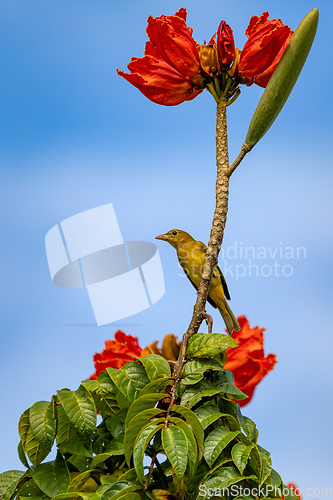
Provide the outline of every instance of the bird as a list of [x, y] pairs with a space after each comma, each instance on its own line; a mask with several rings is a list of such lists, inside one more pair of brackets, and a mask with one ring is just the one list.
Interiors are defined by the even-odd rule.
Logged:
[[[155, 239], [167, 241], [172, 246], [176, 249], [178, 259], [186, 275], [194, 287], [198, 290], [200, 284], [207, 246], [200, 241], [197, 241], [186, 232], [178, 229], [172, 229], [166, 233], [158, 236]], [[234, 330], [239, 331], [240, 326], [236, 318], [232, 312], [227, 302], [231, 299], [225, 279], [219, 267], [216, 265], [210, 285], [207, 300], [213, 307], [218, 309], [223, 319], [230, 336]]]

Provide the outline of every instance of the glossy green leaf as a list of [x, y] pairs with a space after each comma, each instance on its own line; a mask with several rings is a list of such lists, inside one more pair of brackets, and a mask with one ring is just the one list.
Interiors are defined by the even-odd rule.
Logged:
[[143, 461], [145, 451], [150, 441], [154, 435], [164, 427], [164, 423], [161, 423], [161, 418], [152, 423], [148, 424], [147, 426], [143, 428], [137, 437], [134, 445], [133, 462], [139, 480], [143, 483], [145, 482], [144, 468]]
[[148, 394], [156, 393], [160, 393], [164, 391], [166, 387], [170, 384], [170, 382], [172, 379], [172, 377], [162, 377], [164, 378], [157, 379], [151, 382], [142, 389], [138, 395], [138, 397], [141, 397]]
[[18, 428], [23, 450], [25, 449], [25, 444], [27, 435], [30, 428], [29, 415], [30, 408], [29, 408], [24, 411], [19, 420], [19, 424]]
[[58, 445], [59, 450], [64, 454], [65, 453], [70, 453], [74, 455], [80, 455], [83, 457], [88, 458], [92, 458], [92, 454], [81, 441], [73, 439], [73, 440], [64, 441]]
[[247, 464], [251, 450], [253, 449], [254, 445], [246, 445], [246, 444], [242, 442], [237, 442], [233, 447], [231, 451], [231, 455], [234, 463], [238, 469], [241, 474], [242, 474]]
[[188, 344], [186, 353], [188, 358], [193, 357], [197, 358], [204, 357], [213, 357], [228, 349], [238, 346], [237, 342], [229, 335], [221, 334], [215, 334], [213, 333], [209, 334], [197, 333], [190, 338]]
[[153, 490], [152, 491], [153, 497], [150, 497], [154, 500], [176, 500], [178, 499], [169, 492], [165, 490], [159, 489], [155, 489]]
[[149, 394], [142, 396], [138, 397], [132, 404], [128, 410], [125, 421], [125, 430], [128, 428], [129, 424], [133, 417], [147, 409], [152, 408], [162, 399], [168, 396], [167, 394], [163, 393], [155, 393], [153, 394]]
[[204, 429], [205, 429], [210, 425], [217, 420], [223, 415], [219, 410], [219, 409], [216, 405], [211, 403], [208, 403], [202, 406], [201, 406], [194, 411], [194, 412], [201, 424], [203, 428]]
[[[77, 491], [84, 487], [88, 480], [92, 478], [95, 474], [100, 472], [99, 470], [95, 469], [92, 469], [85, 471], [82, 473], [77, 475], [71, 480], [67, 490], [68, 493]], [[96, 491], [98, 487], [97, 483], [96, 482]]]
[[96, 380], [86, 380], [81, 383], [92, 396], [94, 400], [96, 407], [97, 411], [101, 414], [103, 418], [113, 415], [119, 411], [116, 396], [116, 387], [106, 372], [101, 372]]
[[11, 471], [4, 472], [0, 474], [0, 499], [4, 499], [7, 494], [11, 494], [15, 492], [16, 487], [20, 480], [24, 475], [25, 474], [23, 471], [13, 470], [9, 470]]
[[36, 403], [30, 408], [29, 413], [29, 421], [33, 435], [41, 444], [46, 445], [53, 444], [54, 438], [55, 438], [56, 426], [55, 421], [53, 417], [53, 407], [52, 403], [45, 401], [41, 401]]
[[29, 466], [24, 450], [23, 451], [22, 441], [20, 441], [17, 448], [19, 458], [23, 465], [27, 468], [29, 467]]
[[222, 393], [221, 389], [215, 385], [212, 381], [202, 380], [197, 384], [185, 391], [181, 399], [181, 405], [190, 408], [194, 406], [205, 397], [209, 397]]
[[275, 120], [282, 109], [294, 86], [302, 69], [312, 45], [316, 32], [319, 15], [318, 9], [315, 8], [310, 11], [301, 22], [291, 38], [285, 51], [264, 91], [250, 123], [245, 142], [250, 149], [263, 137]]
[[58, 452], [56, 459], [52, 462], [38, 465], [32, 472], [32, 476], [35, 482], [44, 493], [51, 498], [61, 493], [65, 493], [70, 483], [70, 477], [68, 468], [61, 454]]
[[255, 476], [249, 475], [251, 476], [242, 476], [236, 468], [232, 466], [228, 466], [221, 469], [215, 472], [214, 476], [213, 476], [208, 480], [204, 482], [206, 489], [213, 488], [211, 489], [219, 488], [221, 489], [230, 487], [232, 485], [248, 479], [256, 479]]
[[27, 434], [25, 442], [25, 447], [23, 448], [34, 467], [37, 467], [46, 457], [50, 452], [52, 447], [52, 443], [46, 444], [48, 445], [43, 445], [36, 439], [32, 433], [30, 426]]
[[57, 392], [58, 398], [71, 424], [77, 433], [85, 437], [89, 437], [95, 429], [97, 421], [96, 412], [96, 408], [93, 399], [87, 390], [81, 385], [77, 391], [71, 391], [67, 389], [63, 389]]
[[241, 426], [245, 432], [250, 441], [255, 443], [256, 444], [258, 436], [258, 432], [256, 428], [256, 424], [249, 418], [245, 416], [243, 416], [239, 408], [238, 413], [238, 419], [239, 421]]
[[239, 431], [234, 431], [230, 432], [228, 429], [223, 426], [221, 426], [214, 429], [208, 436], [205, 441], [205, 446], [204, 457], [209, 466], [212, 466], [213, 464], [227, 445], [241, 432]]
[[150, 354], [142, 358], [138, 358], [140, 362], [144, 365], [147, 375], [150, 381], [153, 381], [165, 377], [171, 377], [171, 371], [170, 366], [166, 359], [162, 356], [155, 354]]
[[107, 368], [107, 372], [118, 389], [125, 397], [131, 403], [137, 398], [140, 391], [150, 382], [146, 374], [144, 367], [134, 362], [127, 362], [123, 367], [119, 369]]
[[83, 500], [100, 500], [100, 496], [96, 493], [81, 492], [77, 491], [76, 492], [72, 492], [60, 494], [52, 498], [54, 499], [51, 500], [76, 500], [79, 498]]
[[174, 475], [180, 480], [184, 475], [187, 467], [188, 443], [186, 435], [182, 429], [174, 425], [171, 425], [167, 428], [163, 428], [161, 433], [162, 441], [162, 445], [165, 452], [171, 464]]
[[113, 456], [123, 455], [124, 453], [124, 433], [121, 434], [116, 437], [118, 438], [113, 439], [106, 447], [105, 451], [107, 452], [111, 452]]
[[272, 461], [269, 452], [260, 446], [258, 444], [257, 448], [259, 452], [261, 459], [262, 466], [260, 480], [260, 484], [262, 484], [270, 477], [272, 468], [271, 470]]
[[165, 413], [165, 411], [157, 408], [149, 408], [135, 415], [130, 421], [127, 426], [125, 430], [124, 447], [124, 452], [127, 463], [129, 464], [133, 452], [133, 448], [135, 440], [142, 428], [146, 426], [151, 419], [161, 413]]
[[190, 426], [183, 420], [177, 417], [170, 417], [169, 422], [175, 425], [183, 431], [187, 439], [188, 447], [188, 452], [189, 474], [189, 478], [192, 480], [196, 473], [198, 462], [198, 450], [197, 443], [192, 430]]
[[204, 447], [204, 430], [200, 422], [194, 412], [187, 408], [179, 405], [172, 406], [172, 413], [176, 413], [184, 417], [188, 423], [191, 427], [194, 435], [197, 441], [199, 454], [198, 455], [198, 460], [200, 461], [203, 455]]
[[219, 362], [213, 359], [201, 358], [203, 359], [195, 359], [184, 364], [184, 369], [183, 369], [181, 382], [186, 385], [192, 384], [196, 383], [202, 379], [205, 372], [209, 370], [218, 371], [223, 371], [223, 368]]

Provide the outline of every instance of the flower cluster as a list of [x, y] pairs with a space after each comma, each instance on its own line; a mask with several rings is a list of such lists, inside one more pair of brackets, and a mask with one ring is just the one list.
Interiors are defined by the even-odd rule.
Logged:
[[[238, 402], [241, 407], [249, 403], [253, 395], [256, 386], [274, 366], [277, 363], [275, 354], [270, 354], [265, 358], [263, 346], [264, 342], [263, 333], [264, 329], [258, 327], [250, 328], [249, 322], [245, 316], [241, 316], [237, 318], [242, 330], [238, 332], [234, 331], [232, 335], [238, 344], [237, 348], [227, 350], [228, 358], [224, 366], [232, 372], [234, 376], [235, 385], [248, 396], [248, 398]], [[177, 360], [180, 348], [180, 344], [175, 335], [169, 334], [165, 337], [162, 344], [162, 348], [157, 348], [158, 340], [143, 349], [139, 346], [138, 339], [121, 331], [116, 331], [114, 341], [109, 340], [105, 342], [105, 349], [100, 353], [96, 353], [94, 356], [95, 373], [89, 378], [96, 379], [101, 371], [105, 371], [107, 367], [119, 368], [124, 365], [127, 361], [132, 361], [133, 357], [143, 357], [149, 354], [159, 354], [171, 361]]]
[[187, 100], [191, 100], [201, 93], [204, 88], [208, 88], [216, 98], [223, 96], [228, 103], [239, 94], [239, 83], [250, 85], [254, 83], [262, 87], [266, 86], [288, 43], [293, 31], [278, 19], [268, 20], [268, 12], [264, 12], [260, 17], [252, 16], [246, 31], [248, 39], [242, 51], [235, 47], [232, 29], [225, 21], [221, 21], [217, 31], [208, 44], [199, 45], [192, 36], [192, 29], [186, 25], [186, 9], [182, 8], [172, 16], [148, 17], [147, 33], [149, 39], [146, 43], [144, 57], [140, 58], [133, 57], [128, 65], [129, 73], [117, 70], [118, 74], [140, 90], [147, 98], [156, 103], [170, 106], [179, 104]]

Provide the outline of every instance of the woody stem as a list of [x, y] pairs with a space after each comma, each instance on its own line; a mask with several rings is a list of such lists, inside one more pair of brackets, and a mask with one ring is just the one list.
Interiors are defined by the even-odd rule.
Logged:
[[175, 382], [171, 397], [171, 403], [174, 401], [177, 385], [180, 378], [185, 360], [185, 356], [188, 339], [194, 334], [198, 332], [200, 326], [205, 316], [205, 306], [214, 269], [217, 264], [224, 233], [227, 216], [229, 191], [229, 179], [232, 172], [229, 171], [229, 163], [227, 133], [226, 103], [224, 98], [217, 106], [216, 137], [216, 155], [217, 169], [216, 192], [216, 206], [208, 246], [205, 257], [205, 263], [203, 269], [201, 282], [198, 291], [197, 298], [190, 324], [182, 340], [181, 350], [179, 359], [174, 369]]

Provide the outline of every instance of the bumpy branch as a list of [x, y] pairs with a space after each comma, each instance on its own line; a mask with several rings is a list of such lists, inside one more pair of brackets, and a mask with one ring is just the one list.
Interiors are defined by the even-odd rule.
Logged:
[[229, 179], [232, 172], [229, 171], [227, 131], [226, 102], [221, 102], [217, 107], [216, 136], [216, 152], [217, 170], [216, 193], [216, 205], [208, 247], [206, 253], [201, 282], [199, 288], [191, 322], [182, 340], [181, 353], [180, 358], [175, 368], [174, 374], [176, 378], [176, 382], [174, 386], [174, 394], [176, 389], [177, 381], [180, 377], [185, 359], [186, 348], [188, 339], [194, 334], [197, 333], [205, 314], [205, 306], [208, 294], [210, 284], [214, 269], [218, 261], [218, 256], [221, 246], [227, 217], [229, 188]]

